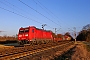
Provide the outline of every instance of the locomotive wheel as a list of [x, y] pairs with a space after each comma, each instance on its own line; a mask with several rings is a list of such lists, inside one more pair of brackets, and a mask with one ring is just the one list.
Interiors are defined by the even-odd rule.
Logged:
[[28, 40], [22, 40], [22, 44], [28, 44]]
[[30, 42], [27, 40], [25, 40], [25, 44], [28, 44]]
[[24, 45], [24, 41], [23, 40], [19, 43], [22, 45]]
[[19, 41], [18, 44], [20, 45], [24, 45], [23, 42], [24, 41]]

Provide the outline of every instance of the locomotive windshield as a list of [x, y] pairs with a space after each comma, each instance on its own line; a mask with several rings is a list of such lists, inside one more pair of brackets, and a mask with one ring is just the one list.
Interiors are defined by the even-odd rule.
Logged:
[[24, 33], [24, 30], [19, 30], [19, 33]]
[[29, 29], [25, 29], [25, 32], [29, 32]]
[[30, 32], [29, 31], [29, 29], [27, 28], [26, 28], [19, 30], [20, 35], [22, 33]]

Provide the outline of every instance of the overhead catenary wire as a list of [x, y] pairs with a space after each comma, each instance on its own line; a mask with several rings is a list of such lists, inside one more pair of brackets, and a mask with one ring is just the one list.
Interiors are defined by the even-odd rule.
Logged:
[[37, 0], [37, 2], [43, 6], [47, 11], [50, 11], [47, 13], [50, 13], [58, 18], [58, 16], [57, 16], [46, 7], [39, 1]]
[[36, 22], [40, 24], [42, 24], [42, 23], [32, 19], [25, 16], [19, 14], [13, 11], [11, 11], [2, 7], [0, 7], [2, 9], [12, 13], [22, 17], [28, 19]]
[[[36, 4], [39, 5], [45, 12], [47, 12], [52, 18], [56, 17], [58, 19], [59, 19], [58, 16], [55, 15], [53, 12], [52, 12], [39, 1], [37, 0], [35, 1], [35, 0], [33, 0]], [[68, 27], [68, 24], [66, 25], [66, 23], [64, 22], [65, 26]], [[61, 29], [61, 25], [60, 28], [57, 31], [59, 31]], [[59, 21], [59, 20], [57, 20], [58, 22], [62, 21], [62, 20]], [[52, 15], [50, 15], [50, 12]], [[40, 5], [42, 5], [41, 7]], [[39, 5], [39, 4], [41, 4]], [[42, 7], [42, 6], [44, 6]], [[44, 8], [46, 8], [44, 9]], [[37, 2], [36, 1], [37, 1]], [[44, 7], [44, 8], [43, 7]], [[46, 10], [45, 9], [46, 9]]]
[[[33, 0], [36, 4], [46, 12], [53, 18], [54, 18], [54, 16], [58, 19], [58, 17], [46, 7], [40, 2], [38, 0], [34, 1], [36, 0]], [[60, 30], [61, 29], [61, 25], [60, 27], [56, 32]], [[39, 4], [40, 4], [40, 5], [39, 6]], [[51, 14], [50, 15], [50, 13], [51, 13]], [[59, 22], [60, 21], [58, 21], [58, 22]]]
[[[11, 5], [14, 6], [12, 7], [4, 3], [0, 1], [1, 3], [9, 7], [10, 8], [14, 9], [15, 11], [19, 12], [21, 12], [13, 8], [14, 7], [16, 7], [16, 6], [9, 2], [5, 0], [4, 1]], [[25, 12], [27, 13], [29, 13], [25, 11], [19, 8], [20, 10]], [[48, 27], [52, 28], [52, 27], [47, 24]], [[43, 16], [45, 17], [44, 14]], [[17, 8], [18, 8], [19, 7], [17, 7]], [[36, 10], [35, 9], [35, 11], [36, 11]], [[21, 13], [21, 14], [22, 14], [23, 13]], [[35, 17], [35, 16], [34, 15], [34, 17]]]
[[[50, 15], [51, 12], [53, 14], [50, 10], [47, 8], [40, 2], [38, 0], [36, 0], [39, 4], [41, 4], [39, 5], [43, 10], [46, 11]], [[40, 5], [42, 5], [43, 7], [41, 7]], [[54, 16], [52, 16], [53, 18]], [[47, 9], [45, 10], [45, 9]], [[44, 7], [44, 8], [43, 7]], [[45, 9], [44, 9], [45, 8]], [[49, 12], [48, 11], [49, 11]]]
[[[32, 0], [39, 6], [41, 7], [39, 8], [41, 8], [51, 16], [47, 10], [46, 10], [35, 1], [36, 0]], [[53, 16], [52, 15], [52, 17], [53, 17]]]
[[[46, 12], [52, 17], [54, 16], [50, 15], [50, 13], [41, 6], [34, 0], [33, 1], [38, 5]], [[41, 4], [38, 0], [37, 1]], [[44, 7], [46, 8], [45, 5]], [[61, 29], [61, 26], [60, 27]]]
[[[25, 13], [30, 15], [38, 19], [41, 19], [33, 15], [26, 11], [25, 11], [22, 9], [9, 2], [5, 0], [4, 0], [5, 2], [13, 6], [14, 7], [15, 7], [21, 11], [25, 12]], [[13, 9], [13, 8], [8, 5], [4, 3], [2, 3], [9, 7]], [[52, 28], [52, 27], [47, 24], [48, 27]], [[18, 10], [14, 9], [15, 10], [19, 12]], [[41, 26], [43, 24], [42, 22]], [[25, 16], [27, 17], [26, 14]], [[41, 23], [40, 21], [39, 23]], [[23, 14], [22, 13], [22, 15], [23, 15]], [[36, 20], [35, 19], [35, 21], [36, 21]], [[38, 21], [37, 20], [37, 22], [38, 22]]]
[[[50, 27], [48, 24], [46, 25]], [[12, 6], [15, 7], [15, 5]], [[38, 12], [37, 9], [36, 11]], [[42, 15], [45, 17], [43, 14]], [[5, 1], [7, 0], [3, 0]], [[9, 2], [9, 4], [10, 4], [10, 3]], [[47, 13], [48, 13], [48, 12], [47, 11]], [[56, 22], [56, 24], [57, 24], [57, 23]], [[52, 27], [51, 26], [51, 28], [52, 28]], [[59, 31], [59, 30], [58, 29], [58, 31]]]
[[17, 0], [19, 1], [23, 4], [25, 5], [36, 12], [41, 15], [47, 19], [51, 21], [55, 24], [59, 26], [59, 24], [58, 24], [44, 15], [36, 10], [36, 9], [33, 8], [22, 1], [21, 0]]
[[32, 14], [31, 14], [28, 12], [16, 6], [9, 2], [5, 0], [4, 1], [6, 2], [14, 7], [15, 7], [21, 11], [22, 11], [30, 15], [36, 17], [34, 18], [41, 19], [37, 17]]
[[[59, 19], [58, 16], [57, 16], [46, 7], [39, 1], [37, 0], [33, 0], [37, 5], [41, 7], [44, 11], [48, 13], [51, 17], [55, 19], [55, 17], [58, 19]], [[59, 22], [59, 20], [56, 21], [60, 23], [62, 21], [60, 20]], [[59, 31], [60, 29], [56, 30]], [[65, 26], [69, 25], [68, 24], [66, 25]], [[63, 23], [65, 24], [65, 22]], [[61, 26], [59, 27], [61, 28]], [[39, 5], [39, 4], [40, 4], [41, 5]]]
[[[50, 12], [53, 16], [52, 18], [56, 17], [58, 19], [59, 19], [58, 16], [55, 15], [52, 11], [50, 11], [47, 7], [43, 5], [39, 0], [36, 0], [37, 2], [35, 2], [35, 0], [33, 1], [38, 4], [38, 3], [41, 4], [39, 5], [40, 7], [45, 11], [45, 9], [47, 10], [46, 12], [50, 15]], [[68, 27], [68, 24], [64, 22], [65, 26]], [[62, 22], [62, 20], [59, 21], [59, 20], [57, 20], [59, 23]], [[40, 6], [40, 5], [42, 5], [43, 7]], [[60, 29], [58, 29], [58, 32]], [[45, 7], [43, 8], [43, 7]], [[44, 8], [46, 8], [44, 9]], [[60, 27], [61, 27], [61, 26]]]
[[[30, 20], [34, 20], [32, 21], [39, 23], [40, 25], [44, 24], [40, 22], [30, 18], [25, 15], [24, 15], [21, 13], [21, 14], [14, 12], [15, 11], [20, 12], [20, 11], [17, 10], [13, 8], [14, 7], [15, 7], [16, 7], [16, 6], [4, 0], [4, 1], [8, 3], [8, 4], [7, 4], [5, 3], [1, 1], [0, 2], [1, 3], [12, 9], [14, 9], [14, 11], [13, 11], [11, 11], [2, 7], [1, 6], [2, 9], [15, 14], [21, 16]], [[48, 27], [52, 28], [52, 27], [47, 24]], [[7, 5], [9, 4], [11, 5], [13, 6], [12, 8], [11, 6]], [[19, 8], [19, 9], [20, 9], [21, 8]], [[21, 11], [22, 11], [22, 10], [21, 9]], [[17, 8], [18, 8], [18, 7], [17, 7]]]
[[14, 6], [13, 4], [13, 7], [9, 6], [10, 5], [3, 3], [5, 2], [0, 1], [0, 3], [1, 3], [12, 9], [13, 9], [14, 12], [14, 10], [22, 14], [21, 12], [13, 8]]

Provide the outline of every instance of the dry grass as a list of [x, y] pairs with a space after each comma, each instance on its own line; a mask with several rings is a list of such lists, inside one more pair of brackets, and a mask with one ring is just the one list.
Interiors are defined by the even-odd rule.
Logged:
[[72, 56], [72, 60], [90, 60], [90, 52], [89, 54], [86, 48], [85, 44], [78, 44], [75, 49], [75, 52]]
[[90, 45], [86, 45], [87, 51], [90, 52]]
[[17, 37], [11, 36], [0, 36], [0, 41], [12, 40], [17, 40]]

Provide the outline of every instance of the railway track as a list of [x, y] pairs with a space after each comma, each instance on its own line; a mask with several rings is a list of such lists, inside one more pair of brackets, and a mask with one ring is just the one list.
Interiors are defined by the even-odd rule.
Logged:
[[12, 59], [16, 60], [23, 59], [24, 60], [28, 58], [31, 59], [34, 57], [32, 56], [37, 56], [44, 53], [44, 52], [52, 50], [56, 51], [60, 50], [59, 51], [64, 49], [62, 48], [65, 48], [71, 45], [73, 45], [73, 42], [68, 41], [64, 42], [66, 41], [62, 42], [57, 42], [56, 44], [56, 42], [45, 44], [43, 44], [39, 45], [41, 44], [37, 45], [24, 45], [24, 47], [16, 47], [8, 49], [2, 50], [0, 52], [0, 60], [12, 60]]

